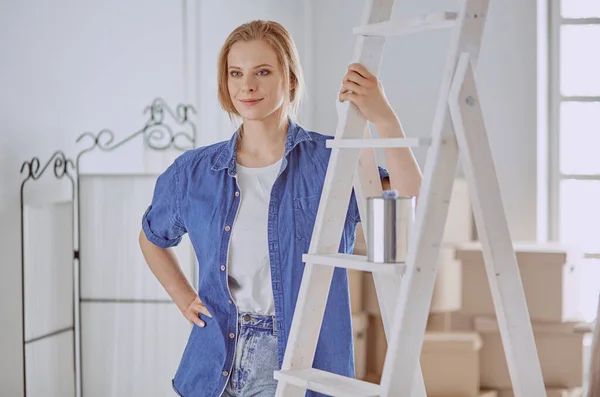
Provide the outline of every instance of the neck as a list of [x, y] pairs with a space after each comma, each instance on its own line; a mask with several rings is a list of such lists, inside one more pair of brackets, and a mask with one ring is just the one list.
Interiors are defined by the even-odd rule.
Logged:
[[283, 156], [287, 134], [288, 124], [287, 119], [282, 125], [278, 112], [276, 112], [262, 120], [244, 120], [241, 134], [237, 151], [237, 160], [239, 164], [250, 167], [262, 167], [276, 162]]

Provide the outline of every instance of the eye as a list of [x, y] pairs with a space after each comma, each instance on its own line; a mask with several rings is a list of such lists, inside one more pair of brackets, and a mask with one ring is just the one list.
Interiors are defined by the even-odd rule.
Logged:
[[241, 72], [235, 71], [231, 71], [230, 74], [233, 77], [239, 77], [240, 73]]
[[261, 70], [257, 73], [261, 76], [265, 76], [269, 74], [269, 71], [267, 70]]

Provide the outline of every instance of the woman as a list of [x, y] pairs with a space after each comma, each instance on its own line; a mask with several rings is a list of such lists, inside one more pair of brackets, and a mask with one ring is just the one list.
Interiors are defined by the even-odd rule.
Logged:
[[[288, 32], [278, 22], [254, 21], [236, 28], [224, 43], [218, 62], [219, 100], [225, 111], [243, 121], [230, 140], [185, 152], [158, 178], [152, 202], [144, 214], [140, 245], [149, 267], [185, 317], [194, 325], [173, 382], [174, 389], [182, 396], [273, 396], [277, 385], [272, 372], [281, 367], [303, 270], [302, 255], [308, 248], [330, 154], [325, 145], [326, 136], [305, 130], [293, 121], [304, 87], [297, 50]], [[353, 350], [347, 277], [344, 268], [335, 270], [313, 367], [349, 376], [354, 376]], [[374, 124], [382, 137], [404, 137], [399, 121], [389, 104], [377, 79], [359, 64], [351, 64], [343, 79], [338, 101], [350, 101]], [[384, 189], [394, 188], [404, 195], [417, 195], [420, 188], [421, 174], [410, 149], [387, 149], [386, 158], [391, 174], [391, 185], [386, 171], [380, 168]], [[199, 262], [199, 287], [197, 293], [182, 272], [175, 256], [169, 248], [178, 244], [185, 233], [189, 235]], [[359, 216], [354, 195], [350, 201], [339, 252], [352, 253]]]

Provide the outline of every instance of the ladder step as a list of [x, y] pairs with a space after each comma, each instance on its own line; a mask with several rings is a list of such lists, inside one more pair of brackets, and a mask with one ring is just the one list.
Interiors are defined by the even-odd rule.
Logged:
[[326, 141], [326, 147], [331, 148], [390, 148], [413, 147], [430, 146], [432, 139], [430, 138], [371, 138], [367, 139], [330, 139]]
[[350, 378], [316, 369], [310, 368], [311, 369], [289, 370], [274, 371], [274, 378], [279, 381], [284, 381], [296, 386], [328, 395], [339, 397], [378, 397], [380, 388], [379, 385], [355, 379]]
[[404, 19], [387, 21], [355, 27], [353, 30], [354, 34], [366, 36], [378, 36], [385, 37], [396, 36], [415, 33], [425, 31], [452, 27], [457, 19], [457, 12], [438, 12]]
[[336, 253], [334, 254], [324, 254], [320, 255], [316, 254], [303, 254], [303, 261], [306, 263], [310, 263], [357, 270], [377, 273], [402, 274], [405, 272], [406, 266], [404, 263], [379, 263], [368, 261], [366, 256]]

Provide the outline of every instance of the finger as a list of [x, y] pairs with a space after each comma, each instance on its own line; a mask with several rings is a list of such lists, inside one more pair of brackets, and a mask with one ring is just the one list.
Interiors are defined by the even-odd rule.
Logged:
[[203, 305], [202, 305], [199, 310], [199, 313], [201, 313], [209, 317], [210, 318], [212, 318], [211, 314], [209, 312], [205, 306]]
[[362, 64], [358, 63], [351, 63], [348, 68], [348, 70], [356, 72], [364, 78], [369, 80], [374, 79], [374, 75], [367, 70]]
[[354, 71], [349, 71], [346, 75], [343, 81], [349, 81], [359, 85], [365, 87], [369, 85], [370, 81], [365, 78], [358, 73]]
[[211, 318], [212, 318], [212, 316], [208, 311], [206, 308], [206, 307], [200, 298], [198, 296], [198, 301], [200, 304], [201, 308], [205, 309], [203, 310], [205, 311], [199, 311], [201, 312]]
[[194, 313], [198, 314], [201, 313], [206, 315], [211, 318], [212, 318], [205, 305], [199, 303], [195, 303], [191, 308], [194, 312]]
[[349, 101], [354, 104], [357, 105], [358, 95], [352, 92], [343, 92], [345, 93], [341, 93], [339, 97], [341, 103], [342, 102]]
[[189, 320], [198, 326], [202, 328], [205, 327], [205, 322], [202, 320], [200, 318], [197, 314], [194, 313]]
[[359, 95], [363, 95], [365, 92], [365, 88], [353, 82], [349, 81], [345, 81], [345, 83], [344, 81], [340, 90], [341, 93], [350, 92], [348, 91], [355, 93]]

